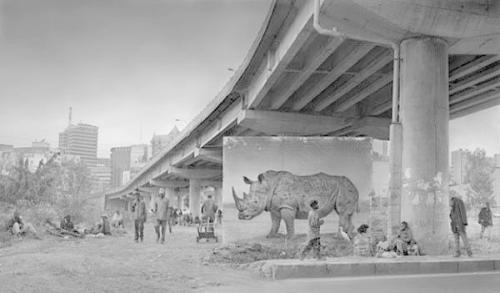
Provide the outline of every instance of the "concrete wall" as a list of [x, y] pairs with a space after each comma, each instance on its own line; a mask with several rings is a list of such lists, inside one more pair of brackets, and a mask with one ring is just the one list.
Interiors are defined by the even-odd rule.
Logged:
[[[266, 212], [249, 221], [238, 220], [231, 191], [232, 186], [241, 197], [243, 192], [249, 192], [249, 186], [243, 182], [243, 175], [255, 181], [259, 174], [268, 170], [285, 170], [298, 175], [309, 175], [321, 172], [333, 175], [344, 175], [351, 179], [358, 189], [360, 196], [360, 203], [361, 212], [354, 216], [354, 223], [356, 227], [368, 221], [368, 195], [372, 190], [378, 193], [386, 192], [389, 176], [387, 162], [379, 161], [373, 164], [372, 140], [367, 138], [363, 139], [323, 137], [312, 138], [290, 137], [225, 137], [224, 142], [223, 199], [224, 205], [224, 236], [226, 241], [257, 237], [267, 235], [271, 226], [270, 214]], [[334, 211], [326, 220], [326, 224], [322, 228], [322, 233], [335, 232], [339, 226], [337, 216]], [[307, 221], [296, 220], [296, 234], [307, 233]], [[283, 222], [280, 233], [285, 233]], [[377, 173], [374, 177], [374, 169]]]

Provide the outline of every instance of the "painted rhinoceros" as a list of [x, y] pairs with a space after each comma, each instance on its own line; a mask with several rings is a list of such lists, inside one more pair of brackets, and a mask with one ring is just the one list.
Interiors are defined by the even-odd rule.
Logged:
[[274, 171], [270, 170], [258, 175], [258, 180], [253, 181], [243, 176], [244, 182], [250, 185], [250, 193], [243, 192], [243, 198], [238, 197], [233, 187], [232, 191], [236, 207], [239, 211], [238, 218], [242, 220], [250, 220], [264, 211], [270, 212], [272, 223], [272, 227], [268, 237], [276, 236], [282, 219], [285, 221], [288, 238], [294, 236], [294, 219], [307, 219], [310, 208], [309, 204], [314, 199], [318, 200], [320, 217], [324, 217], [335, 210], [339, 216], [339, 232], [341, 228], [352, 238], [354, 229], [351, 219], [352, 215], [358, 208], [359, 193], [357, 189], [351, 181], [345, 176], [334, 176], [322, 173], [306, 176], [298, 176], [286, 171]]

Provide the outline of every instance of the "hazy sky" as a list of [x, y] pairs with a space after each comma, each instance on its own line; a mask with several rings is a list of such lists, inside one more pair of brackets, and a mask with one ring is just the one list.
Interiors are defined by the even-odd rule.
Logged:
[[[8, 0], [0, 0], [0, 143], [28, 146], [35, 139], [45, 138], [55, 147], [58, 143], [58, 133], [67, 126], [68, 106], [73, 106], [73, 121], [92, 124], [99, 127], [99, 156], [108, 156], [110, 147], [150, 141], [153, 133], [167, 133], [175, 124], [176, 118], [183, 121], [176, 123], [181, 129], [214, 98], [233, 73], [227, 68], [237, 68], [244, 58], [266, 15], [271, 0]], [[500, 109], [451, 122], [451, 148], [483, 146], [490, 153], [500, 153]]]

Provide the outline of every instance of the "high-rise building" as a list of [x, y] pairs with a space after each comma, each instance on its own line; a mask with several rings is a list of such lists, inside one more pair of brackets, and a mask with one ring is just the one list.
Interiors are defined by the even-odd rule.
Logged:
[[130, 153], [130, 147], [115, 147], [111, 149], [111, 187], [118, 187], [124, 184], [123, 179], [123, 172], [124, 172], [130, 169], [130, 162], [131, 158]]
[[174, 139], [180, 132], [176, 126], [174, 126], [174, 127], [168, 134], [164, 135], [153, 135], [153, 137], [151, 140], [152, 152], [152, 156], [156, 156], [159, 153], [164, 149], [170, 145], [170, 144]]
[[106, 191], [110, 188], [111, 184], [111, 163], [109, 158], [97, 158], [96, 165], [89, 168], [91, 173], [92, 192], [102, 192]]
[[468, 162], [467, 153], [465, 150], [460, 149], [452, 152], [451, 155], [450, 178], [450, 180], [452, 183], [460, 185], [465, 183]]
[[88, 167], [97, 165], [97, 159], [98, 127], [92, 125], [79, 123], [75, 125], [71, 124], [62, 132], [59, 135], [59, 147], [61, 152], [65, 155], [78, 156], [82, 162], [86, 164]]
[[112, 187], [117, 187], [124, 184], [138, 173], [144, 167], [151, 157], [151, 152], [149, 146], [145, 144], [136, 145], [121, 147], [116, 147], [111, 149], [111, 183]]

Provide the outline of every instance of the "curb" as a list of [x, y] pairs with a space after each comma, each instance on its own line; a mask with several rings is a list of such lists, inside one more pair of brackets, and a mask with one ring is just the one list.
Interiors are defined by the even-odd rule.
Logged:
[[426, 259], [422, 260], [414, 259], [410, 260], [390, 259], [346, 260], [306, 261], [301, 262], [293, 260], [288, 262], [275, 260], [265, 261], [260, 268], [260, 273], [263, 277], [274, 280], [292, 279], [299, 278], [324, 278], [347, 277], [356, 277], [392, 275], [426, 274], [463, 273], [493, 271], [500, 271], [500, 258], [496, 259], [488, 259]]

